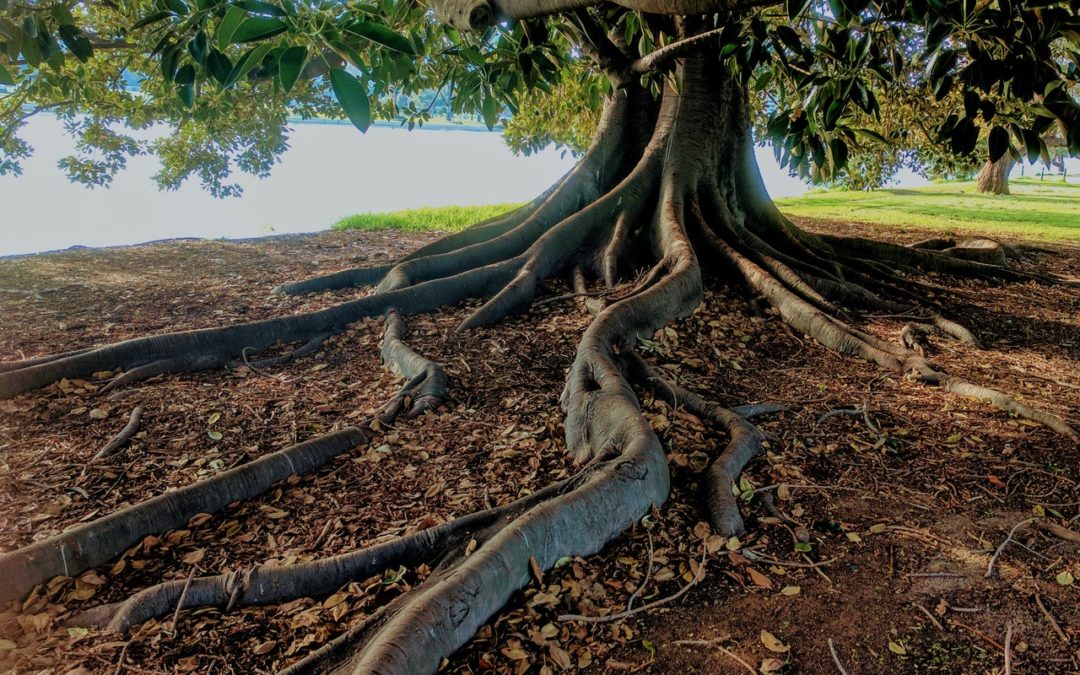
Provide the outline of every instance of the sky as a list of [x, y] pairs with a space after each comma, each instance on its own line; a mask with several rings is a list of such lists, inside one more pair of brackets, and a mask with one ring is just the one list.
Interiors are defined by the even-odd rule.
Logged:
[[[470, 131], [407, 130], [377, 125], [363, 135], [347, 124], [294, 124], [289, 150], [266, 180], [242, 175], [238, 181], [245, 189], [241, 198], [216, 199], [201, 189], [196, 179], [175, 192], [159, 192], [149, 178], [158, 170], [154, 157], [134, 158], [108, 189], [91, 190], [67, 180], [56, 161], [73, 151], [74, 143], [56, 118], [42, 115], [30, 121], [23, 136], [37, 151], [25, 164], [22, 177], [0, 176], [0, 255], [30, 253], [79, 246], [123, 245], [176, 237], [251, 237], [274, 233], [312, 232], [326, 228], [345, 215], [427, 206], [468, 205], [527, 201], [542, 191], [573, 166], [573, 158], [550, 150], [528, 157], [513, 156], [498, 133]], [[758, 158], [768, 190], [776, 198], [800, 194], [808, 188], [779, 168], [770, 149], [758, 148]]]

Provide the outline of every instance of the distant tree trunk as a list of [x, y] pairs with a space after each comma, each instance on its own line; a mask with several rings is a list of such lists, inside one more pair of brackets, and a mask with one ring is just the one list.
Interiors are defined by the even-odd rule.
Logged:
[[1006, 195], [1010, 194], [1008, 182], [1008, 177], [1015, 162], [1007, 152], [995, 162], [986, 161], [977, 176], [977, 190], [981, 193], [988, 193], [1000, 195]]

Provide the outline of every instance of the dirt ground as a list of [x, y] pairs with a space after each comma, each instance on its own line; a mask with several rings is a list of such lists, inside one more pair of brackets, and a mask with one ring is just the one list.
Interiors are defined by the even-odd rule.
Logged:
[[[748, 533], [730, 541], [710, 534], [699, 509], [700, 472], [725, 441], [721, 431], [643, 395], [645, 412], [668, 449], [674, 475], [670, 500], [594, 558], [569, 560], [520, 593], [444, 666], [446, 672], [838, 673], [1001, 673], [1039, 673], [1080, 673], [1080, 545], [1048, 530], [1046, 522], [1080, 533], [1080, 449], [1043, 428], [829, 351], [785, 329], [774, 315], [754, 316], [738, 289], [713, 280], [700, 311], [658, 333], [642, 350], [681, 384], [722, 403], [782, 402], [793, 408], [760, 422], [776, 438], [768, 455], [750, 465], [741, 486]], [[409, 319], [413, 347], [444, 364], [451, 379], [451, 403], [435, 413], [404, 421], [310, 475], [289, 479], [265, 495], [139, 543], [114, 562], [73, 579], [55, 578], [24, 601], [0, 609], [0, 673], [270, 673], [296, 661], [425, 578], [427, 568], [403, 568], [353, 582], [331, 596], [231, 611], [208, 607], [145, 624], [126, 636], [90, 631], [64, 623], [81, 609], [117, 600], [157, 582], [260, 564], [286, 565], [383, 541], [519, 496], [576, 471], [565, 455], [558, 398], [577, 340], [589, 320], [575, 299], [543, 305], [493, 328], [453, 334], [467, 307]], [[0, 403], [0, 553], [355, 421], [376, 409], [400, 383], [379, 364], [380, 321], [361, 322], [294, 364], [255, 371], [247, 367], [157, 378], [104, 395], [96, 391], [113, 373], [64, 382]], [[243, 242], [181, 241], [0, 260], [0, 360], [30, 357], [168, 330], [204, 327], [318, 308], [368, 291], [345, 291], [300, 298], [271, 296], [277, 283], [359, 264], [389, 261], [436, 235], [392, 232], [332, 232]], [[1069, 288], [932, 279], [953, 316], [972, 327], [988, 348], [982, 352], [944, 339], [932, 340], [932, 360], [955, 374], [1020, 395], [1080, 424], [1080, 292]], [[88, 461], [124, 424], [136, 404], [145, 409], [140, 432], [126, 451], [98, 465]], [[1080, 247], [1062, 245], [1059, 252], [1034, 254], [1025, 267], [1080, 278]], [[928, 234], [812, 221], [810, 228], [914, 242]], [[586, 623], [560, 620], [562, 614], [601, 616], [623, 611], [634, 594], [637, 608], [662, 602], [625, 620]], [[896, 340], [902, 319], [864, 317], [869, 331]], [[992, 554], [1014, 525], [1037, 516], [1019, 529], [986, 577]], [[705, 578], [673, 601], [703, 563]]]

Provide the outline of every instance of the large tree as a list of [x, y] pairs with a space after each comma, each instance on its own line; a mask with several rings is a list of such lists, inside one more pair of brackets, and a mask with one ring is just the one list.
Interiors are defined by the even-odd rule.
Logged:
[[[344, 583], [401, 564], [428, 564], [433, 571], [420, 585], [295, 665], [290, 672], [432, 672], [535, 574], [566, 556], [594, 553], [669, 495], [666, 452], [640, 411], [634, 386], [645, 388], [729, 430], [729, 442], [709, 468], [705, 510], [715, 531], [731, 535], [744, 529], [731, 484], [768, 438], [748, 420], [769, 407], [726, 408], [682, 389], [638, 355], [639, 341], [699, 306], [706, 279], [731, 280], [793, 328], [831, 349], [1037, 422], [1080, 443], [1080, 435], [1063, 420], [1007, 394], [945, 373], [921, 355], [920, 334], [933, 329], [978, 349], [975, 333], [947, 317], [922, 277], [926, 273], [1042, 283], [1071, 283], [1009, 266], [1023, 251], [985, 240], [905, 246], [809, 233], [792, 223], [772, 205], [754, 160], [751, 126], [756, 111], [788, 167], [823, 180], [839, 176], [853, 148], [882, 138], [859, 122], [880, 113], [877, 91], [912, 72], [943, 101], [952, 90], [959, 103], [936, 130], [957, 154], [971, 153], [986, 126], [991, 157], [1008, 151], [1013, 137], [1037, 154], [1045, 122], [1028, 123], [997, 101], [1036, 106], [1065, 127], [1070, 149], [1080, 149], [1078, 106], [1069, 94], [1078, 78], [1080, 20], [1075, 2], [801, 1], [717, 0], [441, 0], [433, 17], [412, 2], [367, 4], [184, 0], [49, 4], [3, 0], [1, 65], [9, 121], [49, 108], [66, 116], [91, 154], [64, 163], [76, 179], [103, 184], [131, 153], [154, 149], [164, 158], [164, 186], [197, 172], [209, 188], [228, 195], [231, 165], [262, 173], [283, 148], [287, 113], [334, 114], [337, 106], [362, 130], [378, 115], [420, 124], [427, 112], [397, 103], [419, 92], [448, 88], [457, 111], [478, 111], [493, 125], [504, 107], [541, 120], [557, 103], [526, 101], [545, 92], [600, 110], [596, 133], [578, 165], [545, 193], [515, 211], [428, 245], [389, 266], [348, 270], [279, 287], [284, 294], [374, 284], [369, 295], [324, 310], [219, 328], [162, 334], [2, 365], [0, 395], [10, 397], [68, 378], [112, 370], [111, 390], [156, 375], [250, 363], [277, 344], [295, 347], [273, 363], [299, 358], [359, 318], [384, 317], [384, 360], [407, 380], [396, 397], [364, 422], [263, 457], [210, 479], [105, 516], [0, 558], [1, 599], [19, 598], [44, 581], [105, 563], [144, 537], [266, 490], [273, 482], [313, 469], [361, 442], [395, 415], [418, 415], [443, 403], [449, 384], [444, 370], [405, 342], [405, 317], [473, 298], [486, 299], [458, 328], [488, 326], [529, 307], [553, 277], [566, 277], [596, 315], [581, 339], [562, 394], [567, 449], [583, 466], [575, 476], [513, 501], [379, 545], [323, 560], [150, 586], [122, 603], [89, 610], [80, 621], [121, 630], [184, 606], [271, 603], [332, 592]], [[177, 131], [150, 148], [125, 137], [112, 122], [146, 123], [172, 121]], [[890, 342], [859, 327], [863, 312], [901, 316], [909, 322], [900, 341]], [[10, 171], [29, 150], [10, 126], [2, 131]], [[119, 86], [125, 78], [139, 80], [138, 93]], [[595, 298], [597, 284], [618, 290]]]

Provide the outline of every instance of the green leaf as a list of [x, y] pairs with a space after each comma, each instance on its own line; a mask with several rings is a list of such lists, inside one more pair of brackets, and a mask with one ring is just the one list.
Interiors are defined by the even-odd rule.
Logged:
[[216, 441], [220, 441], [223, 437], [222, 433], [217, 431], [209, 430], [207, 432], [208, 437]]
[[175, 75], [175, 82], [180, 85], [194, 84], [195, 76], [195, 70], [193, 65], [189, 64], [186, 64], [178, 70]]
[[280, 58], [278, 76], [283, 92], [287, 94], [291, 90], [298, 78], [305, 64], [307, 53], [306, 47], [302, 46], [294, 46], [287, 48]]
[[844, 109], [844, 102], [840, 100], [833, 100], [829, 106], [825, 115], [824, 122], [824, 126], [825, 130], [829, 131], [835, 128], [838, 121]]
[[382, 24], [361, 20], [352, 23], [345, 27], [345, 32], [350, 32], [404, 54], [415, 55], [415, 51], [410, 43], [404, 37]]
[[237, 0], [232, 4], [243, 9], [252, 14], [258, 14], [279, 17], [284, 17], [288, 15], [283, 9], [269, 3], [258, 0]]
[[14, 85], [15, 83], [13, 76], [10, 73], [1, 63], [0, 66], [0, 85]]
[[279, 19], [256, 16], [252, 16], [244, 20], [236, 29], [231, 38], [232, 43], [243, 43], [265, 39], [284, 32], [288, 28], [287, 24]]
[[247, 75], [253, 68], [257, 66], [266, 55], [273, 47], [269, 44], [261, 44], [251, 49], [242, 56], [234, 66], [227, 80], [223, 85], [227, 87], [231, 86]]
[[178, 63], [180, 55], [180, 48], [173, 46], [164, 51], [161, 58], [161, 69], [163, 78], [167, 81], [172, 81], [176, 75]]
[[799, 542], [794, 545], [795, 550], [800, 552], [807, 553], [812, 551], [812, 547], [811, 544], [804, 542]]
[[164, 0], [166, 7], [179, 16], [184, 16], [189, 13], [189, 9], [186, 3], [182, 0]]
[[1038, 133], [1031, 129], [1021, 129], [1021, 135], [1024, 143], [1025, 149], [1029, 162], [1033, 163], [1040, 157], [1040, 138]]
[[93, 50], [90, 42], [81, 32], [78, 28], [72, 25], [61, 25], [58, 30], [61, 39], [71, 52], [81, 61], [86, 62], [93, 54]]
[[145, 17], [132, 26], [133, 29], [140, 29], [158, 22], [172, 16], [172, 12], [166, 11], [160, 11]]
[[211, 49], [209, 56], [207, 58], [207, 69], [211, 75], [216, 80], [221, 84], [225, 86], [228, 81], [233, 67], [231, 60], [224, 54], [216, 49]]
[[188, 43], [189, 51], [194, 59], [201, 64], [205, 63], [209, 53], [208, 41], [205, 33], [201, 31]]
[[246, 14], [240, 7], [230, 6], [221, 20], [216, 31], [215, 36], [219, 49], [225, 49], [232, 41], [233, 35], [242, 21], [247, 18]]
[[808, 4], [809, 0], [786, 0], [786, 8], [789, 18], [794, 19]]
[[23, 31], [29, 38], [36, 38], [38, 34], [38, 26], [35, 18], [32, 16], [26, 16], [23, 20]]
[[1009, 148], [1009, 137], [1008, 133], [1003, 127], [995, 125], [991, 130], [988, 137], [988, 158], [991, 163], [995, 162], [1002, 158]]
[[489, 92], [485, 92], [482, 101], [482, 112], [485, 123], [489, 130], [493, 129], [498, 120], [497, 117], [497, 102], [494, 95]]
[[370, 124], [370, 104], [367, 92], [365, 88], [358, 79], [341, 69], [333, 68], [330, 71], [330, 78], [333, 91], [344, 111], [352, 123], [362, 132], [366, 132]]
[[194, 85], [190, 83], [180, 85], [178, 89], [178, 95], [180, 99], [186, 107], [190, 108], [193, 106], [195, 97], [194, 90]]
[[848, 149], [846, 143], [840, 138], [835, 138], [829, 141], [829, 145], [832, 156], [832, 163], [834, 175], [846, 166], [848, 158]]
[[36, 68], [40, 65], [43, 57], [37, 40], [32, 38], [27, 33], [28, 39], [23, 40], [22, 51], [22, 55], [30, 66]]

